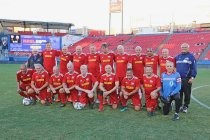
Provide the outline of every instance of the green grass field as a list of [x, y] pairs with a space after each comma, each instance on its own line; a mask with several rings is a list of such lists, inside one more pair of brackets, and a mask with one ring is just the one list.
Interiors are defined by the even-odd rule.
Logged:
[[[114, 111], [108, 107], [106, 107], [104, 112], [98, 112], [97, 109], [90, 110], [88, 109], [80, 111], [75, 111], [70, 103], [64, 108], [59, 108], [59, 103], [55, 103], [50, 106], [43, 106], [39, 104], [32, 106], [22, 106], [22, 99], [16, 92], [16, 84], [15, 75], [19, 65], [7, 64], [1, 64], [0, 67], [0, 131], [0, 139], [3, 140], [43, 140], [71, 140], [75, 139], [78, 140], [82, 139], [97, 140], [116, 140], [120, 139], [125, 140], [133, 140], [148, 139], [155, 140], [159, 139], [162, 140], [169, 139], [180, 140], [185, 139], [189, 140], [193, 139], [198, 140], [210, 140], [210, 111], [192, 100], [188, 114], [180, 114], [180, 120], [175, 122], [171, 120], [173, 113], [168, 116], [163, 116], [159, 110], [156, 116], [151, 118], [148, 117], [145, 110], [136, 113], [132, 108], [125, 112], [121, 112], [118, 110]], [[202, 88], [194, 90], [193, 94], [196, 98], [210, 107], [210, 86]], [[197, 77], [194, 82], [193, 87], [209, 84], [210, 85], [209, 74], [210, 76], [210, 69], [199, 69]]]

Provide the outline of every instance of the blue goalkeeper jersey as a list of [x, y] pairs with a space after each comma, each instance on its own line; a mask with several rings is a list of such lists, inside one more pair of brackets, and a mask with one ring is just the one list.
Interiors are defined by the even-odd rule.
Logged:
[[181, 88], [181, 78], [179, 73], [178, 72], [174, 72], [171, 74], [170, 75], [165, 72], [163, 73], [162, 73], [161, 77], [162, 87], [161, 96], [164, 96], [162, 97], [167, 98], [169, 96], [174, 95], [178, 93], [179, 93], [179, 92]]

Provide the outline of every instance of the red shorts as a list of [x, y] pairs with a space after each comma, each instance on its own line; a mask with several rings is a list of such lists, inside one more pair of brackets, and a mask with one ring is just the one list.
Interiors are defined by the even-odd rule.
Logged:
[[40, 99], [41, 100], [45, 100], [45, 101], [49, 98], [50, 94], [49, 96], [50, 93], [47, 92], [47, 89], [43, 89], [43, 90], [38, 93], [40, 94], [37, 94]]
[[149, 94], [150, 95], [146, 94], [145, 96], [146, 102], [146, 108], [151, 108], [151, 111], [154, 111], [158, 105], [158, 98], [156, 99], [151, 99], [151, 95]]
[[125, 99], [123, 95], [121, 98], [121, 100], [122, 106], [126, 106], [128, 100], [131, 99], [132, 99], [132, 102], [134, 106], [141, 106], [141, 101], [138, 93], [136, 93], [130, 96], [128, 96], [128, 99]]
[[94, 99], [94, 96], [93, 98], [89, 98], [87, 94], [88, 93], [81, 92], [80, 96], [79, 97], [79, 102], [86, 105], [86, 104], [93, 103]]
[[108, 95], [109, 97], [110, 103], [111, 105], [116, 104], [118, 104], [118, 96], [116, 92], [114, 92]]
[[78, 91], [76, 90], [71, 90], [70, 95], [73, 102], [77, 102], [78, 100]]

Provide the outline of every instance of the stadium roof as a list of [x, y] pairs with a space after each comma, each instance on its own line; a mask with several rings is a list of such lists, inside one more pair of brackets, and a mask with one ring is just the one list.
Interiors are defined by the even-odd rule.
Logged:
[[16, 27], [31, 28], [36, 28], [51, 29], [59, 29], [70, 30], [68, 29], [75, 25], [71, 23], [66, 23], [52, 22], [48, 22], [32, 21], [28, 21], [14, 20], [0, 19], [0, 25], [3, 27]]

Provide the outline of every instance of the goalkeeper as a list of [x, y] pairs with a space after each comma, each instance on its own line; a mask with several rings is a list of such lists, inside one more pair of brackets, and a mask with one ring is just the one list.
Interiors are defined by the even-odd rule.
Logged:
[[171, 104], [172, 101], [175, 100], [175, 113], [173, 118], [174, 122], [175, 120], [179, 120], [179, 111], [181, 103], [180, 97], [180, 93], [179, 92], [181, 88], [181, 78], [179, 73], [174, 71], [174, 63], [169, 61], [167, 62], [166, 63], [166, 72], [164, 72], [161, 76], [162, 88], [161, 97], [160, 97], [162, 102], [164, 103], [163, 110], [163, 114], [168, 116]]

